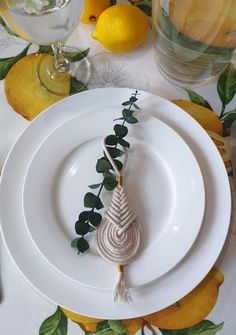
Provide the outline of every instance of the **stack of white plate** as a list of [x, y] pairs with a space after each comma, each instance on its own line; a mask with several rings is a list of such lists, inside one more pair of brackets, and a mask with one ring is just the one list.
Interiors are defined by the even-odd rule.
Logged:
[[[138, 258], [128, 266], [126, 272], [132, 292], [133, 302], [129, 304], [112, 302], [112, 290], [116, 277], [115, 266], [105, 261], [98, 255], [94, 241], [94, 232], [89, 235], [90, 251], [78, 256], [70, 244], [75, 235], [74, 224], [83, 208], [83, 198], [88, 189], [88, 185], [102, 181], [95, 170], [96, 160], [102, 156], [102, 138], [112, 132], [115, 119], [121, 117], [122, 103], [130, 98], [133, 91], [129, 89], [107, 88], [87, 91], [70, 97], [54, 105], [34, 120], [15, 143], [8, 157], [3, 171], [0, 189], [0, 212], [2, 233], [7, 247], [16, 265], [31, 284], [45, 296], [57, 304], [78, 313], [104, 319], [123, 319], [136, 317], [157, 311], [177, 301], [189, 292], [204, 278], [215, 262], [223, 246], [229, 226], [231, 201], [228, 179], [223, 162], [212, 140], [196, 121], [178, 107], [163, 98], [141, 91], [137, 102], [142, 111], [137, 111], [138, 124], [130, 125], [128, 137], [131, 147], [128, 152], [128, 162], [125, 168], [124, 175], [127, 192], [144, 232], [144, 247]], [[110, 202], [111, 193], [104, 191], [103, 198], [105, 206]]]

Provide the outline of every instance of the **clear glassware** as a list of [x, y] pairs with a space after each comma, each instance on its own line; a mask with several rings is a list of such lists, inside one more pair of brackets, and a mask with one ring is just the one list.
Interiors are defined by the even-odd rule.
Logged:
[[[1, 0], [5, 3], [1, 5], [1, 16], [12, 31], [25, 40], [42, 46], [51, 45], [54, 56], [53, 61], [47, 54], [40, 62], [38, 68], [38, 79], [43, 88], [57, 95], [65, 95], [60, 85], [60, 81], [65, 81], [68, 77], [72, 76], [81, 82], [82, 77], [79, 75], [80, 67], [76, 68], [74, 63], [63, 55], [64, 43], [77, 27], [79, 23], [83, 7], [83, 0]], [[88, 60], [85, 57], [80, 64], [83, 75], [83, 82], [86, 86], [90, 73], [90, 68]], [[80, 51], [70, 47], [72, 54]]]
[[154, 39], [154, 49], [156, 62], [160, 71], [167, 80], [175, 84], [186, 88], [191, 87], [199, 87], [207, 84], [223, 71], [232, 58], [233, 52], [236, 47], [236, 4], [234, 0], [153, 0], [152, 17], [152, 23]]

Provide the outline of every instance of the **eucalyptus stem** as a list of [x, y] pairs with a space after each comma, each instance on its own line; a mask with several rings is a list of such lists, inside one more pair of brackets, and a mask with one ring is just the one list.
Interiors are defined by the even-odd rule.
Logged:
[[[88, 241], [83, 237], [88, 233], [96, 229], [101, 222], [102, 218], [101, 214], [97, 212], [99, 210], [104, 207], [100, 198], [101, 193], [104, 187], [109, 191], [113, 190], [117, 185], [117, 181], [114, 173], [109, 170], [113, 170], [104, 152], [104, 156], [97, 161], [96, 169], [98, 173], [103, 173], [103, 179], [101, 183], [88, 186], [93, 189], [98, 188], [97, 194], [89, 192], [84, 195], [84, 206], [91, 209], [86, 211], [82, 211], [79, 215], [78, 219], [75, 224], [75, 231], [80, 237], [75, 239], [71, 242], [71, 246], [78, 249], [78, 253], [86, 251], [89, 247]], [[140, 109], [136, 104], [138, 92], [137, 90], [132, 95], [129, 100], [122, 103], [123, 109], [121, 118], [115, 120], [122, 120], [122, 124], [115, 124], [114, 129], [114, 133], [106, 137], [107, 147], [111, 152], [111, 155], [115, 160], [121, 170], [123, 166], [122, 161], [115, 159], [125, 152], [117, 148], [119, 143], [122, 147], [128, 147], [131, 145], [123, 138], [128, 134], [128, 129], [125, 125], [126, 122], [132, 124], [137, 123], [138, 119], [133, 116], [134, 110], [131, 108]]]

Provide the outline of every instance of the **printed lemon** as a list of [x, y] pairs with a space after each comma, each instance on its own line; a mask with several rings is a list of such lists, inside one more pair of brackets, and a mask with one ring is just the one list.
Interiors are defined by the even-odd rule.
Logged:
[[[60, 83], [60, 87], [62, 92], [66, 92], [64, 96], [55, 95], [43, 89], [40, 85], [38, 81], [37, 75], [37, 71], [38, 65], [42, 58], [42, 54], [32, 54], [23, 58], [16, 63], [10, 70], [7, 75], [5, 79], [5, 91], [8, 102], [16, 112], [20, 114], [26, 118], [26, 119], [31, 120], [46, 108], [56, 102], [60, 100], [65, 96], [69, 95], [70, 86], [70, 82], [69, 77], [65, 77]], [[52, 60], [52, 56], [47, 55], [48, 60]]]
[[69, 319], [75, 322], [83, 324], [85, 327], [91, 325], [93, 326], [92, 329], [86, 329], [89, 331], [95, 331], [96, 329], [96, 325], [97, 323], [103, 321], [100, 319], [98, 319], [85, 316], [78, 314], [61, 307], [61, 309], [65, 316]]
[[195, 325], [203, 320], [210, 312], [213, 308], [217, 300], [220, 285], [224, 282], [224, 276], [217, 268], [213, 267], [212, 269], [199, 285], [192, 291], [188, 295], [183, 298], [177, 303], [162, 310], [144, 317], [144, 319], [152, 325], [164, 329], [174, 330], [188, 328]]
[[97, 22], [98, 18], [102, 12], [110, 6], [111, 1], [109, 0], [85, 0], [84, 8], [81, 19], [81, 22], [87, 24], [92, 24]]
[[213, 131], [221, 135], [223, 134], [223, 126], [221, 122], [216, 113], [205, 107], [194, 103], [188, 100], [174, 99], [176, 100], [172, 100], [172, 102], [184, 110], [189, 114], [197, 121], [198, 121], [203, 128], [209, 130]]
[[112, 6], [107, 9], [99, 16], [96, 27], [94, 31], [92, 36], [102, 44], [106, 48], [111, 51], [116, 52], [124, 52], [132, 50], [136, 48], [142, 44], [147, 34], [149, 26], [149, 21], [147, 16], [138, 8], [132, 5], [125, 3], [122, 3]]
[[230, 142], [230, 138], [228, 137], [223, 137], [213, 131], [207, 130], [207, 132], [215, 144], [223, 160], [228, 173], [231, 171], [231, 155]]

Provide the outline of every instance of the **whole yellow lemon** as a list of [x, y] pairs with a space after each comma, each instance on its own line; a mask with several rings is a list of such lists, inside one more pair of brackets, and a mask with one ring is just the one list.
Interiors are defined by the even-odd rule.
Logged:
[[106, 48], [111, 51], [116, 52], [124, 52], [132, 50], [136, 48], [143, 43], [147, 34], [149, 25], [149, 20], [147, 16], [138, 8], [132, 5], [124, 3], [122, 3], [112, 6], [107, 9], [99, 16], [96, 27], [94, 31], [92, 36], [96, 39]]

